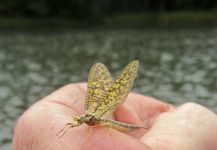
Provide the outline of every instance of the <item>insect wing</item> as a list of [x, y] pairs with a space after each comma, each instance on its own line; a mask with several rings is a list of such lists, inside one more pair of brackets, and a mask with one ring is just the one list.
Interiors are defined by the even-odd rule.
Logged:
[[139, 62], [137, 61], [132, 61], [131, 63], [126, 66], [120, 75], [114, 82], [105, 95], [101, 98], [96, 107], [92, 115], [97, 116], [95, 117], [100, 117], [104, 114], [108, 112], [110, 112], [119, 104], [123, 103], [125, 100], [131, 88], [137, 73], [138, 69]]
[[105, 95], [105, 94], [108, 90], [111, 85], [112, 85], [113, 81], [111, 76], [108, 70], [105, 66], [105, 65], [101, 63], [97, 63], [93, 65], [89, 73], [87, 87], [87, 93], [85, 101], [85, 107], [86, 113], [92, 114], [95, 109], [101, 97]]

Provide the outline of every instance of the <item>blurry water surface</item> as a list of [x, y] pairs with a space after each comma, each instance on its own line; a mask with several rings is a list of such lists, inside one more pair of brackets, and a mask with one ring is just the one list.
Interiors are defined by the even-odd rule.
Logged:
[[25, 32], [21, 31], [5, 32], [0, 32], [0, 125], [0, 149], [10, 149], [14, 125], [17, 118], [32, 104], [42, 97], [45, 96], [57, 88], [66, 84], [73, 82], [87, 81], [88, 72], [92, 64], [99, 62], [106, 64], [114, 76], [118, 74], [123, 67], [131, 61], [135, 59], [140, 59], [140, 65], [139, 73], [134, 85], [133, 90], [142, 94], [149, 95], [170, 103], [179, 104], [189, 101], [193, 101], [205, 105], [217, 113], [217, 28], [205, 29], [179, 29], [168, 30], [164, 29], [152, 30], [94, 30], [66, 31], [46, 32], [42, 31], [34, 32]]

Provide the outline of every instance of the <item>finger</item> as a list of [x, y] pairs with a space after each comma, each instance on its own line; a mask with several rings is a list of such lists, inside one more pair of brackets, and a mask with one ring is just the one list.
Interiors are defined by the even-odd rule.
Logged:
[[215, 114], [209, 110], [204, 107], [197, 104], [192, 103], [188, 103], [183, 105], [172, 111], [164, 113], [158, 117], [153, 126], [141, 140], [146, 143], [154, 149], [165, 150], [169, 150], [180, 149], [184, 150], [195, 149], [199, 150], [216, 149], [217, 145], [214, 141], [217, 137], [217, 118]]
[[130, 93], [126, 101], [122, 106], [118, 107], [116, 111], [115, 112], [115, 118], [120, 121], [133, 123], [136, 124], [142, 124], [146, 127], [151, 127], [156, 118], [162, 113], [174, 109], [174, 106], [171, 105], [167, 103], [162, 102], [151, 97], [145, 96], [138, 94], [134, 93]]
[[[28, 149], [62, 149], [62, 146], [59, 144], [60, 140], [56, 134], [63, 128], [65, 124], [72, 121], [72, 116], [82, 112], [83, 110], [82, 106], [84, 93], [78, 86], [82, 86], [82, 84], [70, 84], [52, 93], [48, 96], [43, 99], [32, 106], [18, 119], [14, 132], [14, 136], [13, 145], [14, 149], [26, 149], [25, 146]], [[66, 149], [72, 146], [79, 146], [80, 145], [75, 143], [78, 141], [81, 136], [77, 136], [77, 140], [72, 141], [68, 139], [62, 142], [62, 143]], [[79, 130], [76, 127], [75, 130]]]

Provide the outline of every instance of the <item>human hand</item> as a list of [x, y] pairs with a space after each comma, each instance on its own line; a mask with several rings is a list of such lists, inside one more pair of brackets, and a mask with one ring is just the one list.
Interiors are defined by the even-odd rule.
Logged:
[[171, 105], [156, 100], [152, 98], [133, 93], [130, 93], [124, 104], [118, 107], [112, 116], [107, 116], [119, 121], [145, 126], [149, 129], [147, 130], [142, 129], [125, 133], [120, 132], [112, 128], [109, 133], [107, 127], [94, 127], [92, 133], [88, 136], [90, 129], [87, 125], [83, 125], [70, 129], [61, 139], [55, 134], [63, 128], [64, 124], [72, 121], [72, 116], [84, 114], [84, 102], [86, 90], [86, 84], [79, 83], [77, 84], [70, 84], [56, 91], [38, 102], [29, 108], [18, 120], [14, 131], [13, 146], [13, 150], [30, 149], [34, 149], [71, 150], [83, 149], [94, 150], [101, 149], [105, 150], [110, 149], [124, 150], [128, 149], [139, 150], [148, 150], [152, 149], [161, 150], [211, 150], [217, 149], [216, 138], [217, 140], [217, 118], [215, 114], [207, 109], [197, 104], [191, 103], [187, 103], [179, 107], [175, 108]]

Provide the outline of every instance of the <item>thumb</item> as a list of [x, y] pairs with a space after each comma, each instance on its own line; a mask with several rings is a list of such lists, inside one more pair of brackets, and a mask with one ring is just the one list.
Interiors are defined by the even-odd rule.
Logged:
[[163, 150], [190, 150], [188, 149], [195, 150], [193, 149], [199, 150], [216, 149], [217, 147], [215, 140], [217, 137], [217, 118], [215, 114], [209, 110], [202, 106], [194, 103], [187, 103], [174, 110], [161, 114], [156, 120], [152, 127], [149, 131], [142, 139], [142, 141], [154, 149]]

